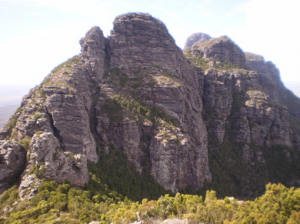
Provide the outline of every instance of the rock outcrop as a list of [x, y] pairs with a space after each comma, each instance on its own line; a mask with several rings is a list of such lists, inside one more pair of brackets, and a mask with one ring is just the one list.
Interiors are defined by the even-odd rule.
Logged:
[[26, 157], [26, 152], [22, 146], [17, 144], [16, 141], [12, 140], [4, 141], [6, 140], [1, 140], [0, 143], [0, 171], [1, 169], [0, 176], [0, 192], [2, 192], [8, 188], [15, 178], [16, 176], [20, 175], [25, 167]]
[[250, 69], [257, 72], [261, 74], [262, 79], [264, 79], [262, 85], [267, 87], [268, 94], [275, 100], [288, 107], [289, 113], [298, 118], [300, 118], [300, 105], [299, 98], [296, 96], [289, 90], [284, 86], [280, 79], [279, 71], [276, 67], [272, 62], [265, 62], [262, 56], [257, 55], [250, 53], [245, 53], [247, 59], [246, 64]]
[[211, 38], [206, 41], [200, 41], [193, 44], [191, 48], [187, 48], [186, 51], [190, 49], [190, 53], [192, 53], [194, 57], [200, 57], [206, 60], [211, 61], [211, 65], [216, 66], [214, 65], [221, 66], [228, 65], [228, 63], [232, 63], [229, 65], [234, 65], [241, 68], [246, 68], [246, 60], [244, 52], [230, 39], [226, 35], [218, 38]]
[[[294, 150], [297, 155], [293, 163], [299, 159], [299, 121], [297, 117], [299, 108], [299, 99], [292, 94], [285, 88], [280, 79], [279, 71], [272, 62], [265, 62], [261, 56], [250, 53], [245, 53], [227, 37], [210, 39], [185, 50], [185, 54], [194, 65], [204, 70], [203, 114], [208, 132], [211, 158], [222, 157], [229, 162], [224, 166], [233, 171], [221, 171], [226, 173], [230, 172], [232, 182], [237, 181], [239, 186], [236, 190], [243, 191], [239, 194], [245, 194], [256, 191], [252, 189], [242, 189], [256, 178], [256, 173], [260, 173], [260, 182], [275, 181], [271, 173], [275, 171], [270, 169], [271, 162], [267, 151], [280, 146]], [[298, 171], [292, 169], [293, 177], [285, 184], [290, 185], [300, 178], [294, 173]], [[211, 167], [213, 177], [220, 174], [220, 166]], [[249, 173], [245, 177], [233, 170], [238, 167]], [[281, 158], [287, 165], [290, 161], [288, 152], [284, 151], [285, 156]], [[226, 153], [220, 155], [219, 151], [225, 149]], [[243, 161], [244, 169], [239, 164], [239, 160]], [[233, 152], [233, 155], [225, 155]], [[215, 174], [218, 169], [219, 174]]]
[[[241, 191], [255, 191], [250, 183], [259, 175], [263, 178], [262, 182], [273, 181], [272, 172], [269, 168], [274, 161], [268, 157], [267, 150], [273, 147], [285, 147], [277, 152], [283, 152], [287, 160], [293, 164], [293, 160], [297, 158], [300, 144], [300, 100], [291, 94], [281, 83], [278, 69], [270, 62], [265, 62], [261, 56], [243, 52], [234, 42], [227, 37], [214, 38], [202, 33], [193, 34], [187, 41], [184, 52], [176, 46], [175, 42], [162, 22], [148, 14], [130, 13], [116, 17], [111, 35], [105, 39], [100, 28], [94, 26], [81, 41], [81, 53], [55, 68], [40, 85], [34, 88], [23, 99], [21, 106], [0, 134], [1, 141], [0, 174], [1, 191], [8, 187], [12, 177], [21, 175], [20, 196], [25, 199], [34, 195], [41, 179], [46, 178], [60, 182], [69, 181], [72, 185], [83, 186], [89, 182], [88, 163], [101, 163], [101, 153], [109, 154], [115, 151], [122, 152], [141, 175], [150, 174], [154, 180], [168, 190], [175, 192], [181, 189], [198, 190], [207, 184], [225, 179], [230, 184], [228, 188], [229, 192], [235, 192], [236, 186], [251, 186]], [[288, 181], [292, 185], [296, 185], [300, 179], [294, 171]], [[246, 177], [235, 170], [250, 172]], [[257, 172], [258, 167], [263, 167], [262, 173]]]
[[[167, 189], [174, 191], [189, 185], [196, 189], [202, 186], [205, 180], [210, 179], [207, 161], [207, 141], [205, 125], [200, 115], [202, 109], [201, 94], [197, 88], [201, 85], [197, 79], [198, 72], [188, 64], [182, 52], [176, 45], [163, 23], [149, 15], [139, 14], [128, 14], [116, 18], [112, 35], [108, 38], [110, 53], [110, 68], [118, 70], [126, 82], [122, 84], [120, 79], [121, 88], [112, 87], [113, 92], [107, 92], [107, 84], [102, 87], [102, 93], [106, 95], [119, 94], [129, 99], [144, 103], [149, 107], [156, 107], [174, 121], [172, 125], [163, 118], [154, 121], [150, 114], [148, 125], [138, 123], [127, 115], [118, 128], [120, 135], [112, 132], [108, 137], [105, 133], [109, 131], [107, 126], [111, 127], [111, 122], [102, 127], [103, 117], [98, 118], [98, 133], [106, 135], [107, 142], [113, 142], [120, 150], [123, 146], [125, 152], [139, 170], [142, 170], [141, 159], [146, 156], [137, 149], [139, 145], [143, 144], [141, 141], [143, 134], [149, 136], [148, 148], [149, 154], [146, 163], [152, 164], [149, 171], [159, 183]], [[134, 95], [128, 96], [129, 90], [134, 91]], [[110, 76], [103, 83], [109, 82]], [[193, 94], [194, 89], [199, 94]], [[119, 142], [124, 139], [123, 143]]]
[[196, 47], [199, 43], [200, 44], [212, 38], [208, 35], [204, 33], [194, 33], [196, 34], [191, 35], [186, 41], [185, 45], [183, 49], [184, 51], [187, 50], [195, 45]]
[[28, 155], [29, 160], [23, 175], [23, 180], [31, 170], [42, 170], [38, 177], [55, 180], [59, 182], [69, 181], [73, 184], [81, 186], [88, 182], [87, 167], [87, 162], [97, 163], [99, 158], [96, 152], [96, 147], [107, 152], [113, 148], [123, 151], [128, 159], [140, 173], [149, 172], [159, 184], [172, 191], [189, 187], [196, 189], [202, 187], [205, 181], [210, 181], [211, 177], [208, 166], [207, 149], [207, 131], [201, 115], [202, 107], [201, 95], [203, 83], [201, 76], [195, 68], [189, 65], [181, 50], [175, 45], [175, 41], [169, 34], [164, 24], [160, 21], [147, 14], [134, 13], [120, 16], [116, 18], [111, 36], [105, 39], [100, 29], [96, 27], [92, 28], [80, 42], [82, 49], [82, 53], [55, 68], [42, 84], [34, 89], [23, 99], [22, 106], [19, 113], [15, 115], [15, 126], [3, 130], [3, 138], [15, 138], [19, 141], [28, 137], [29, 144]]

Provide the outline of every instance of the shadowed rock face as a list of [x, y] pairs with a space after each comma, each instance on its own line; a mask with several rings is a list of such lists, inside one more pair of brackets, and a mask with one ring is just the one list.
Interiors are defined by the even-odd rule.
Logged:
[[[129, 161], [134, 164], [139, 172], [148, 172], [162, 185], [167, 189], [174, 191], [190, 186], [194, 189], [198, 189], [211, 178], [208, 166], [207, 149], [207, 133], [201, 114], [202, 109], [201, 90], [204, 81], [197, 70], [188, 64], [182, 52], [175, 44], [174, 40], [163, 23], [147, 14], [134, 13], [118, 16], [114, 22], [114, 28], [110, 37], [105, 40], [101, 30], [97, 27], [92, 28], [80, 42], [82, 49], [82, 53], [54, 69], [41, 85], [32, 90], [23, 100], [20, 112], [15, 115], [16, 123], [15, 127], [4, 129], [3, 136], [12, 136], [18, 140], [27, 137], [31, 138], [29, 161], [22, 177], [23, 181], [34, 178], [27, 174], [39, 164], [39, 169], [44, 171], [38, 178], [43, 177], [61, 182], [68, 180], [73, 184], [81, 186], [88, 182], [86, 162], [98, 162], [98, 157], [96, 151], [96, 141], [101, 143], [101, 150], [108, 150], [108, 146], [113, 145], [118, 150], [122, 150], [127, 156]], [[120, 104], [121, 100], [137, 105], [142, 105], [145, 111], [141, 112], [139, 108], [131, 110]], [[115, 108], [116, 104], [120, 107], [117, 115], [113, 115]], [[119, 102], [114, 98], [119, 95]]]
[[[81, 54], [70, 59], [53, 70], [45, 79], [41, 85], [34, 88], [23, 99], [22, 104], [1, 134], [1, 153], [6, 165], [0, 167], [2, 174], [0, 181], [2, 192], [8, 185], [8, 180], [23, 171], [20, 188], [21, 197], [26, 198], [25, 192], [34, 192], [37, 187], [38, 179], [45, 178], [60, 182], [69, 181], [74, 185], [83, 186], [89, 181], [87, 163], [98, 163], [97, 148], [107, 153], [111, 150], [121, 150], [140, 173], [150, 173], [159, 184], [174, 192], [187, 188], [198, 190], [206, 183], [212, 180], [208, 158], [209, 149], [229, 141], [240, 146], [245, 164], [254, 160], [264, 164], [265, 159], [251, 148], [251, 144], [267, 147], [282, 145], [289, 147], [299, 147], [300, 139], [298, 129], [290, 126], [290, 115], [296, 119], [300, 107], [284, 106], [278, 90], [284, 92], [283, 96], [290, 99], [287, 91], [281, 83], [278, 71], [274, 65], [255, 55], [245, 55], [239, 47], [227, 37], [213, 38], [201, 33], [194, 34], [187, 41], [184, 54], [176, 45], [164, 24], [148, 14], [130, 13], [116, 17], [111, 35], [106, 39], [99, 27], [93, 27], [80, 42], [81, 46]], [[7, 155], [15, 153], [19, 159], [12, 172], [7, 172], [8, 167], [14, 159]], [[294, 102], [299, 102], [299, 98], [293, 98]], [[28, 159], [25, 167], [26, 153]]]
[[[265, 62], [261, 56], [250, 53], [245, 53], [227, 37], [210, 39], [185, 50], [185, 54], [192, 64], [204, 70], [203, 115], [209, 138], [209, 154], [214, 158], [224, 159], [226, 169], [233, 169], [220, 174], [224, 166], [213, 165], [211, 169], [214, 175], [230, 175], [231, 183], [227, 187], [232, 189], [231, 192], [240, 191], [239, 195], [257, 195], [256, 189], [260, 188], [262, 192], [265, 183], [271, 181], [285, 181], [274, 178], [270, 167], [273, 162], [268, 155], [268, 151], [280, 146], [282, 155], [278, 160], [286, 161], [285, 166], [291, 163], [295, 164], [299, 157], [299, 116], [300, 100], [284, 87], [280, 79], [279, 71], [272, 62]], [[284, 183], [291, 186], [299, 185], [298, 168], [289, 170], [290, 179]], [[291, 161], [289, 153], [282, 148], [288, 148], [295, 151], [295, 160]], [[219, 152], [226, 151], [230, 153], [235, 150], [234, 155], [229, 156]], [[244, 169], [247, 175], [239, 174], [237, 169]], [[258, 179], [262, 184], [248, 184]], [[242, 159], [243, 165], [238, 164]]]
[[[123, 148], [130, 159], [141, 172], [144, 168], [140, 165], [143, 160], [149, 165], [148, 170], [156, 180], [167, 189], [174, 191], [189, 186], [196, 189], [202, 186], [205, 180], [211, 180], [207, 162], [207, 139], [205, 126], [200, 114], [202, 110], [202, 103], [199, 88], [200, 84], [197, 71], [188, 64], [182, 52], [176, 45], [163, 23], [149, 15], [141, 14], [127, 14], [116, 18], [112, 35], [108, 38], [110, 59], [110, 69], [119, 68], [126, 80], [126, 84], [122, 87], [108, 85], [110, 77], [104, 80], [105, 84], [101, 90], [104, 95], [120, 94], [122, 96], [126, 96], [130, 90], [134, 90], [134, 95], [128, 98], [146, 103], [149, 108], [155, 106], [175, 121], [174, 126], [167, 124], [163, 119], [154, 121], [150, 118], [148, 125], [142, 124], [133, 120], [129, 117], [121, 122], [118, 135], [116, 130], [110, 128], [112, 122], [104, 122], [103, 114], [98, 117], [98, 125], [97, 130], [106, 142], [113, 142], [119, 149]], [[148, 157], [137, 148], [144, 144], [141, 140], [144, 136], [149, 136], [148, 148], [149, 152]], [[104, 99], [100, 97], [100, 103], [96, 110], [101, 110], [101, 103]], [[191, 94], [196, 90], [198, 94]], [[114, 132], [108, 135], [110, 131]]]
[[0, 192], [2, 192], [7, 189], [15, 176], [20, 175], [23, 170], [25, 166], [26, 158], [26, 152], [21, 145], [19, 145], [14, 141], [9, 141], [11, 140], [5, 141], [1, 140], [0, 143], [0, 171], [1, 169], [0, 176]]
[[267, 88], [269, 96], [270, 94], [274, 100], [278, 101], [284, 105], [287, 106], [288, 109], [291, 114], [299, 119], [300, 117], [300, 105], [299, 98], [296, 96], [289, 90], [284, 86], [280, 79], [280, 76], [279, 71], [276, 67], [272, 62], [265, 62], [262, 56], [256, 55], [252, 53], [245, 53], [246, 59], [247, 59], [246, 64], [250, 69], [259, 73], [264, 74], [264, 80], [265, 78], [263, 85], [266, 86], [270, 86], [270, 83], [274, 86], [273, 91], [269, 91], [271, 88], [269, 87]]

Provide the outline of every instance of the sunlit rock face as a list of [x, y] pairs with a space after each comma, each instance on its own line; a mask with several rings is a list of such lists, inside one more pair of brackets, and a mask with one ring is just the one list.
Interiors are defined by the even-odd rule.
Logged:
[[[268, 162], [259, 147], [281, 146], [299, 149], [300, 143], [300, 101], [285, 88], [280, 80], [279, 70], [270, 62], [265, 62], [261, 56], [243, 52], [229, 37], [211, 38], [208, 34], [198, 33], [188, 38], [184, 50], [178, 48], [162, 22], [148, 14], [138, 13], [130, 13], [116, 17], [110, 37], [105, 38], [99, 27], [93, 27], [80, 41], [81, 53], [58, 66], [46, 77], [42, 84], [32, 89], [28, 95], [24, 96], [21, 106], [0, 134], [1, 141], [0, 168], [0, 192], [9, 187], [9, 180], [17, 175], [21, 177], [20, 190], [21, 199], [31, 197], [37, 189], [40, 179], [46, 178], [62, 183], [67, 181], [74, 185], [83, 186], [89, 182], [88, 163], [100, 163], [99, 152], [109, 153], [117, 149], [124, 153], [140, 174], [149, 174], [166, 189], [175, 192], [181, 189], [197, 190], [214, 179], [210, 166], [214, 163], [220, 163], [215, 156], [209, 161], [210, 152], [222, 152], [224, 144], [242, 157], [233, 157], [225, 163], [236, 164], [245, 164], [266, 166]], [[253, 178], [250, 174], [248, 179], [241, 181], [236, 177], [238, 183], [248, 184]]]

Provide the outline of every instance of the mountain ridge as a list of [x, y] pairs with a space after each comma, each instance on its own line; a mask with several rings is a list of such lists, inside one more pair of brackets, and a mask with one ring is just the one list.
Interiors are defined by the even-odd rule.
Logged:
[[[1, 162], [0, 170], [11, 170], [0, 175], [1, 192], [7, 189], [13, 177], [21, 176], [18, 195], [25, 200], [33, 196], [38, 186], [39, 180], [45, 178], [62, 183], [67, 181], [76, 186], [83, 187], [90, 182], [89, 164], [98, 164], [106, 156], [99, 156], [103, 153], [110, 155], [115, 151], [121, 152], [134, 167], [141, 176], [148, 175], [167, 190], [174, 192], [182, 190], [199, 191], [212, 187], [219, 189], [223, 195], [234, 193], [238, 196], [253, 198], [261, 193], [266, 183], [270, 181], [281, 181], [290, 186], [300, 186], [298, 167], [300, 139], [300, 100], [285, 88], [281, 81], [279, 72], [275, 65], [253, 54], [245, 54], [229, 37], [211, 38], [207, 35], [193, 35], [184, 51], [178, 48], [162, 22], [148, 14], [136, 13], [128, 13], [116, 18], [111, 36], [105, 38], [99, 27], [93, 27], [80, 42], [81, 53], [55, 68], [44, 80], [41, 85], [34, 88], [23, 99], [21, 106], [0, 134]], [[274, 166], [276, 161], [280, 161], [284, 166], [288, 166], [289, 175], [282, 180], [287, 171], [281, 172], [279, 167]], [[10, 166], [19, 161], [19, 166]]]

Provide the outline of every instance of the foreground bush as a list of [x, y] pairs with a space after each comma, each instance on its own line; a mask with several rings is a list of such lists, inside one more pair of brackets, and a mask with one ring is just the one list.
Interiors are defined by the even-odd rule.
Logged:
[[161, 197], [156, 200], [150, 200], [144, 199], [140, 202], [131, 201], [119, 195], [115, 192], [111, 192], [107, 191], [106, 194], [95, 193], [91, 194], [90, 191], [78, 190], [73, 189], [69, 184], [58, 184], [53, 181], [44, 181], [40, 187], [36, 196], [29, 201], [21, 201], [18, 199], [17, 188], [12, 188], [1, 195], [0, 200], [1, 217], [0, 222], [9, 224], [40, 223], [52, 224], [61, 223], [87, 223], [94, 220], [100, 221], [102, 223], [128, 223], [133, 222], [137, 219], [136, 212], [138, 212], [144, 223], [152, 223], [156, 220], [163, 220], [167, 218], [175, 218], [186, 219], [191, 223], [212, 223], [216, 224], [221, 223], [231, 224], [242, 223], [281, 223], [294, 224], [299, 223], [300, 217], [300, 189], [291, 188], [287, 188], [280, 184], [268, 184], [264, 195], [252, 201], [239, 201], [233, 198], [218, 199], [215, 191], [207, 191], [205, 197], [194, 195], [187, 195], [178, 193], [174, 196], [166, 195]]

